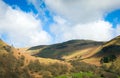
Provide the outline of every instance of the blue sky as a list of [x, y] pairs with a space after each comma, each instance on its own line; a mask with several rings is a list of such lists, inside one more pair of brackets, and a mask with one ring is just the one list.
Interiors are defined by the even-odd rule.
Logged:
[[4, 0], [4, 2], [8, 4], [14, 8], [14, 6], [17, 6], [24, 11], [27, 12], [33, 11], [34, 13], [38, 13], [34, 6], [34, 5], [28, 3], [27, 0]]
[[[2, 39], [6, 42], [11, 45], [13, 44], [17, 47], [22, 47], [39, 45], [43, 45], [52, 44], [69, 40], [74, 39], [86, 39], [100, 41], [106, 41], [111, 39], [120, 34], [120, 5], [120, 1], [113, 1], [109, 0], [100, 2], [105, 4], [101, 4], [95, 5], [99, 1], [97, 0], [93, 1], [93, 3], [89, 1], [86, 0], [82, 2], [78, 0], [74, 1], [68, 0], [67, 1], [61, 0], [56, 0], [58, 1], [52, 0], [2, 0], [0, 3], [1, 4], [0, 8], [2, 17], [0, 21], [2, 23], [0, 29], [1, 30], [0, 35]], [[9, 24], [6, 25], [7, 21]], [[7, 8], [8, 9], [3, 9], [3, 8]]]
[[113, 28], [116, 28], [116, 25], [119, 24], [120, 24], [120, 9], [113, 11], [107, 14], [104, 19], [106, 20], [104, 21], [107, 21], [113, 24]]
[[[26, 0], [4, 0], [4, 2], [13, 7], [14, 10], [15, 6], [19, 7], [19, 8], [25, 12], [30, 13], [28, 12], [33, 12], [34, 14], [39, 14], [39, 17], [38, 15], [38, 19], [40, 19], [43, 21], [41, 22], [45, 22], [44, 25], [45, 23], [44, 28], [45, 30], [49, 32], [49, 30], [47, 26], [49, 26], [50, 23], [53, 22], [52, 17], [50, 14], [49, 10], [44, 11], [45, 16], [43, 16], [40, 12], [40, 14], [38, 12], [38, 11], [32, 3], [30, 3]], [[42, 9], [46, 8], [46, 6], [44, 2], [38, 7]], [[45, 21], [45, 18], [49, 19], [47, 20], [49, 21]], [[39, 0], [41, 1], [43, 0]]]
[[[43, 27], [44, 30], [47, 31], [53, 38], [53, 34], [50, 32], [49, 28], [49, 25], [54, 22], [53, 19], [52, 15], [51, 15], [49, 10], [45, 10], [45, 11], [42, 9], [46, 9], [46, 6], [44, 2], [38, 7], [42, 10], [43, 10], [43, 11], [45, 15], [45, 17], [42, 13], [41, 15], [41, 12], [38, 11], [32, 3], [30, 3], [26, 0], [4, 0], [4, 2], [11, 6], [12, 6], [13, 10], [14, 9], [16, 5], [18, 7], [25, 12], [30, 13], [28, 12], [33, 12], [35, 14], [39, 14], [39, 16], [37, 18], [41, 20], [43, 20], [41, 21], [45, 23], [42, 23]], [[41, 2], [42, 2], [42, 0], [38, 0]], [[47, 22], [46, 20], [47, 18]]]

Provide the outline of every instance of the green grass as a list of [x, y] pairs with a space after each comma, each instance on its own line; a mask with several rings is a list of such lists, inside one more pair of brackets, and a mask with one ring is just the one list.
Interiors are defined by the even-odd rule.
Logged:
[[100, 77], [95, 75], [91, 72], [81, 72], [79, 73], [75, 73], [68, 75], [64, 75], [56, 77], [53, 78], [102, 78]]

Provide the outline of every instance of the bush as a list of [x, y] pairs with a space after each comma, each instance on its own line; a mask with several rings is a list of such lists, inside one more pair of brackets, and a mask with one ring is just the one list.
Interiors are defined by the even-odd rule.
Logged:
[[71, 66], [65, 63], [56, 63], [58, 62], [54, 63], [48, 66], [47, 70], [51, 72], [53, 76], [56, 76], [69, 73], [71, 68]]
[[37, 72], [41, 71], [42, 67], [39, 61], [40, 60], [36, 60], [34, 61], [30, 61], [29, 66], [28, 64], [28, 69], [33, 72]]
[[24, 67], [25, 68], [21, 68], [21, 62], [19, 62], [20, 60], [15, 58], [11, 53], [7, 53], [9, 54], [4, 55], [6, 56], [0, 55], [0, 78], [30, 78], [30, 74], [28, 73], [28, 69]]
[[97, 68], [95, 65], [91, 65], [83, 62], [75, 61], [71, 61], [71, 64], [73, 67], [71, 71], [73, 73], [77, 73], [82, 71], [83, 72], [87, 72], [88, 70], [92, 72], [94, 72], [98, 69]]
[[29, 66], [28, 64], [28, 69], [33, 73], [31, 74], [36, 73], [38, 73], [44, 77], [42, 78], [51, 78], [52, 76], [56, 76], [69, 73], [70, 71], [71, 66], [65, 63], [58, 63], [58, 62], [46, 65], [46, 64], [41, 63], [37, 60], [35, 61], [30, 61]]
[[111, 55], [103, 57], [100, 61], [102, 63], [107, 63], [115, 61], [117, 57], [114, 55]]
[[40, 74], [41, 74], [43, 78], [52, 78], [53, 77], [51, 73], [52, 72], [46, 71], [41, 71]]
[[120, 57], [119, 57], [115, 60], [117, 61], [114, 61], [108, 69], [109, 70], [112, 72], [116, 73], [116, 74], [120, 75]]

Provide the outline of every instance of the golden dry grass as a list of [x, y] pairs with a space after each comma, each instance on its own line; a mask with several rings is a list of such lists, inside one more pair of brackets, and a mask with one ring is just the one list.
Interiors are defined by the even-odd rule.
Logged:
[[40, 52], [40, 51], [44, 49], [44, 48], [37, 49], [31, 50], [28, 49], [31, 47], [27, 47], [25, 48], [17, 48], [18, 50], [24, 53], [31, 54], [29, 55], [34, 55]]
[[87, 49], [80, 50], [73, 52], [72, 53], [72, 54], [65, 56], [62, 57], [63, 59], [68, 60], [72, 59], [76, 57], [81, 56], [88, 52], [91, 48], [87, 48]]
[[17, 58], [21, 57], [19, 56], [24, 56], [25, 58], [25, 65], [28, 65], [30, 61], [33, 61], [38, 60], [42, 63], [47, 64], [49, 64], [57, 62], [63, 62], [61, 61], [56, 59], [44, 58], [32, 56], [28, 53], [21, 52], [20, 50], [14, 50], [14, 51], [13, 55]]
[[[79, 58], [83, 60], [81, 61], [83, 61], [90, 64], [94, 64], [98, 66], [100, 66], [100, 61], [101, 57], [97, 58], [99, 57], [95, 57], [96, 52], [97, 53], [103, 48], [107, 46], [114, 45], [120, 45], [120, 38], [118, 37], [115, 38], [110, 41], [105, 43], [104, 45], [100, 46], [93, 46], [85, 48], [79, 50], [79, 47], [73, 47], [73, 45], [71, 44], [67, 45], [70, 47], [66, 49], [67, 48], [59, 49], [56, 50], [62, 52], [71, 51], [73, 52], [70, 52], [70, 54], [62, 56], [63, 60], [64, 58], [66, 62], [67, 61], [74, 60]], [[31, 61], [38, 60], [43, 63], [48, 64], [58, 62], [64, 62], [56, 59], [44, 58], [32, 56], [30, 55], [33, 55], [40, 52], [40, 51], [44, 49], [44, 48], [29, 50], [28, 51], [29, 47], [25, 47], [27, 48], [16, 48], [18, 49], [12, 48], [14, 56], [17, 58], [21, 57], [19, 56], [24, 56], [25, 58], [25, 62], [26, 66], [31, 60], [33, 60]], [[1, 45], [3, 46], [0, 46], [1, 50], [0, 49], [1, 54], [3, 51], [5, 54], [5, 50], [2, 49], [4, 45], [5, 47], [7, 44], [2, 41], [0, 41], [0, 45]], [[73, 44], [75, 45], [78, 43]]]
[[95, 46], [97, 47], [92, 47], [80, 50], [77, 51], [72, 53], [73, 54], [67, 55], [69, 56], [64, 56], [63, 59], [65, 59], [67, 61], [71, 60], [75, 60], [79, 58], [81, 58], [81, 60], [87, 63], [92, 64], [99, 66], [100, 66], [100, 58], [94, 57], [95, 54], [100, 50], [101, 50], [102, 47], [100, 46]]
[[93, 58], [95, 57], [87, 59], [82, 60], [82, 61], [93, 65], [100, 66], [101, 66], [100, 62], [100, 58]]

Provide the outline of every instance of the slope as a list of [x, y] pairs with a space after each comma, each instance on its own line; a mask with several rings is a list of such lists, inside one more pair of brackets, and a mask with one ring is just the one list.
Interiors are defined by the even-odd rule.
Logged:
[[[72, 66], [70, 64], [63, 61], [52, 59], [45, 58], [35, 57], [23, 52], [20, 51], [22, 50], [17, 49], [12, 46], [10, 46], [1, 40], [0, 41], [0, 77], [3, 78], [47, 78], [42, 76], [46, 76], [47, 73], [49, 76], [49, 73], [51, 77], [52, 76], [51, 73], [53, 72], [49, 72], [53, 69], [49, 69], [49, 71], [46, 69], [43, 68], [48, 68], [50, 66], [58, 64], [60, 66], [64, 65], [65, 66], [70, 66], [68, 67]], [[54, 68], [57, 69], [57, 67]], [[65, 69], [68, 70], [70, 69]]]
[[117, 36], [117, 37], [103, 44], [102, 49], [94, 56], [99, 57], [104, 56], [113, 55], [120, 56], [120, 36]]
[[97, 65], [102, 65], [100, 64], [101, 60], [101, 59], [106, 58], [105, 60], [107, 60], [108, 58], [108, 60], [112, 58], [116, 58], [120, 57], [120, 36], [118, 36], [113, 39], [109, 41], [104, 43], [104, 44], [100, 46], [99, 50], [97, 50], [95, 54], [83, 60], [84, 62]]
[[90, 55], [94, 55], [92, 54], [96, 53], [92, 50], [99, 48], [99, 46], [100, 46], [104, 43], [102, 42], [98, 42], [90, 40], [71, 40], [66, 42], [50, 45], [40, 47], [42, 46], [40, 46], [32, 47], [26, 50], [26, 52], [32, 51], [30, 52], [33, 52], [31, 53], [36, 52], [32, 55], [35, 56], [46, 58], [50, 58], [64, 60], [69, 60], [74, 58], [77, 57], [84, 56], [81, 58], [86, 58]]
[[120, 36], [117, 37], [107, 42], [99, 42], [88, 40], [72, 40], [65, 42], [51, 45], [47, 45], [37, 46], [25, 49], [24, 52], [25, 52], [34, 56], [40, 57], [47, 58], [57, 59], [67, 61], [76, 60], [85, 62], [90, 64], [94, 64], [99, 66], [101, 65], [100, 62], [101, 58], [106, 57], [104, 56], [115, 55], [116, 57], [120, 56]]

